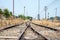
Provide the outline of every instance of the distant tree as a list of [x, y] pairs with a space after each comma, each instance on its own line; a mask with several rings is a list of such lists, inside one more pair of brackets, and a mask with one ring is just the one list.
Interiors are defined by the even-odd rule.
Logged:
[[50, 20], [54, 20], [54, 18], [52, 17], [50, 17]]
[[26, 20], [24, 19], [29, 19], [33, 17], [28, 16], [20, 15], [18, 17], [23, 19]]
[[4, 18], [2, 9], [0, 9], [0, 19], [3, 19]]
[[55, 18], [51, 17], [50, 16], [50, 20], [53, 20]]
[[20, 15], [17, 17], [24, 19], [25, 21], [25, 16], [24, 15]]
[[0, 14], [3, 14], [3, 12], [1, 8], [0, 10]]
[[27, 16], [27, 19], [29, 19], [33, 17]]
[[4, 15], [6, 18], [10, 17], [9, 10], [8, 9], [4, 9]]
[[55, 20], [60, 20], [60, 17], [58, 16], [54, 17], [57, 19]]
[[58, 20], [60, 20], [60, 17], [58, 17]]
[[12, 16], [12, 12], [10, 12], [10, 16]]
[[56, 20], [60, 20], [60, 17], [58, 16], [56, 17], [51, 17], [48, 19], [53, 20], [56, 18]]

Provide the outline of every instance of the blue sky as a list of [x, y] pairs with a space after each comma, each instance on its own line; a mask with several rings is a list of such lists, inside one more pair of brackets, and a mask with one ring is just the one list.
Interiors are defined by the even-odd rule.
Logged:
[[[31, 16], [33, 16], [31, 17], [37, 18], [38, 10], [38, 0], [15, 0], [15, 11], [14, 15], [24, 14], [24, 6], [26, 6], [26, 7], [25, 15], [28, 16], [26, 15]], [[57, 16], [60, 16], [60, 7], [59, 3], [60, 5], [60, 0], [40, 0], [40, 10], [41, 18], [44, 18], [44, 6], [47, 6], [48, 8], [47, 14], [49, 11], [50, 15], [49, 14], [50, 17], [55, 16], [55, 8], [57, 8]], [[0, 8], [4, 9], [5, 8], [9, 9], [11, 12], [13, 8], [12, 9], [13, 5], [12, 7], [12, 1], [14, 0], [0, 0]]]

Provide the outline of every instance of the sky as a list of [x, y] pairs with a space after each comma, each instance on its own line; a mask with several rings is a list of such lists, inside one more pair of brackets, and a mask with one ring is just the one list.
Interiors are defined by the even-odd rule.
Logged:
[[[24, 14], [24, 5], [26, 7], [25, 10], [25, 16], [31, 16], [35, 18], [37, 18], [38, 10], [38, 0], [14, 0], [14, 5], [15, 3], [14, 8], [15, 8], [14, 13], [15, 11], [14, 15], [19, 16], [17, 15]], [[40, 0], [40, 18], [44, 18], [45, 16], [45, 14], [44, 7], [47, 6], [47, 14], [46, 18], [48, 15], [48, 11], [49, 13], [49, 17], [54, 17], [55, 16], [56, 8], [57, 8], [57, 14], [56, 15], [59, 16], [60, 16], [60, 7], [59, 3], [60, 5], [60, 0]], [[13, 0], [0, 0], [0, 8], [5, 9], [6, 8], [10, 11], [14, 10], [13, 9]]]

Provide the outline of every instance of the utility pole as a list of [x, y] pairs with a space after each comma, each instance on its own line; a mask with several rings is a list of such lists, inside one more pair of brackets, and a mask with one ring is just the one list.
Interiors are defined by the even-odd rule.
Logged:
[[49, 11], [48, 13], [48, 21], [49, 19]]
[[40, 0], [38, 0], [38, 20], [40, 20]]
[[28, 12], [26, 12], [27, 14], [26, 15], [28, 16]]
[[38, 20], [40, 20], [40, 14], [36, 15], [38, 16]]
[[24, 5], [24, 15], [23, 13], [24, 17], [24, 21], [25, 19], [25, 9], [26, 7]]
[[55, 8], [55, 20], [57, 20], [57, 8]]
[[46, 18], [47, 10], [47, 6], [45, 6], [45, 19], [48, 19]]
[[13, 1], [13, 16], [14, 14], [14, 0]]
[[57, 16], [57, 8], [55, 8], [56, 12], [55, 10], [55, 16]]
[[25, 15], [25, 9], [26, 7], [24, 5], [24, 17]]

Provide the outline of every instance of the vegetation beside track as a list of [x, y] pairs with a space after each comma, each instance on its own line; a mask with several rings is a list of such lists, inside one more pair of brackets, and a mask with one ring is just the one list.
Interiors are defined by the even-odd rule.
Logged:
[[50, 27], [54, 27], [52, 28], [56, 27], [60, 27], [60, 22], [57, 22], [53, 21], [53, 22], [50, 20], [39, 20], [41, 21], [37, 20], [33, 20], [32, 22], [37, 24], [46, 26]]

